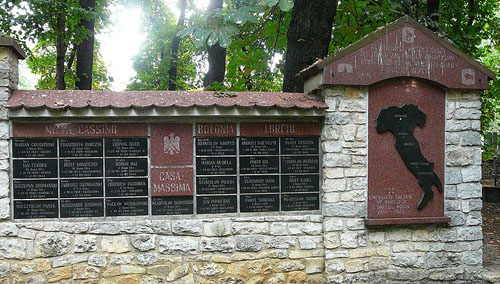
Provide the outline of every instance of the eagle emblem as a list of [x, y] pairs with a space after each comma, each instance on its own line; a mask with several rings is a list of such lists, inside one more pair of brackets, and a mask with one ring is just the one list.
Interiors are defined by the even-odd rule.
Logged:
[[165, 136], [163, 139], [164, 145], [163, 149], [164, 153], [171, 155], [172, 155], [176, 154], [180, 152], [180, 137], [175, 135], [172, 131], [169, 135], [170, 136]]

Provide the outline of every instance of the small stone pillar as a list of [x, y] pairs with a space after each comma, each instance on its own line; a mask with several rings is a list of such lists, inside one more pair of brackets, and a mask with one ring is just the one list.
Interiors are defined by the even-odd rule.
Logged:
[[0, 36], [0, 220], [10, 219], [9, 180], [9, 145], [10, 129], [7, 110], [5, 104], [13, 93], [18, 87], [19, 78], [18, 67], [18, 60], [27, 58], [26, 57], [25, 53], [13, 38], [1, 35]]

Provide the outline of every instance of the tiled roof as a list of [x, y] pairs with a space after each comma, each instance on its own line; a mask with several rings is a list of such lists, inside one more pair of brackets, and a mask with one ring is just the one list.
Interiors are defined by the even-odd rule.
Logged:
[[134, 108], [164, 108], [177, 107], [181, 108], [200, 107], [236, 107], [243, 108], [260, 107], [267, 108], [328, 109], [327, 105], [315, 97], [301, 93], [269, 93], [247, 92], [213, 92], [203, 91], [199, 92], [191, 91], [124, 91], [120, 92], [110, 91], [59, 90], [17, 90], [7, 102], [6, 107], [12, 109], [22, 108], [27, 109], [47, 109], [54, 110], [96, 108], [113, 108], [117, 109]]

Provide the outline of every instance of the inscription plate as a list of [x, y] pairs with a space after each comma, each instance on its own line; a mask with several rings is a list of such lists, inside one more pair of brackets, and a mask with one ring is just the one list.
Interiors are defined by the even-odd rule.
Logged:
[[148, 215], [148, 198], [110, 198], [106, 200], [106, 216], [129, 216]]
[[292, 211], [319, 210], [319, 193], [308, 193], [306, 194], [282, 194], [281, 199], [281, 211]]
[[148, 172], [148, 167], [147, 158], [106, 158], [106, 177], [117, 177], [140, 176], [147, 176]]
[[28, 200], [19, 201], [15, 200], [14, 203], [14, 219], [23, 219], [46, 218], [58, 218], [58, 200], [42, 200], [26, 201]]
[[144, 137], [147, 136], [147, 124], [127, 123], [13, 123], [13, 137], [21, 137], [25, 138], [38, 137], [53, 137], [57, 138], [64, 137]]
[[319, 137], [280, 137], [281, 143], [281, 154], [288, 155], [298, 155], [315, 154], [319, 154]]
[[180, 215], [193, 214], [193, 197], [175, 196], [171, 196], [169, 197], [152, 197], [152, 215]]
[[94, 197], [103, 197], [103, 179], [70, 179], [72, 180], [65, 179], [60, 180], [60, 186], [61, 198], [71, 198]]
[[239, 155], [279, 155], [279, 138], [265, 137], [241, 137], [239, 143]]
[[13, 183], [14, 199], [35, 199], [58, 198], [58, 180], [14, 180]]
[[309, 122], [288, 122], [284, 123], [276, 122], [277, 123], [269, 122], [256, 123], [254, 122], [241, 122], [240, 125], [240, 134], [242, 137], [249, 136], [269, 136], [273, 137], [288, 136], [315, 136], [320, 134], [320, 128], [319, 123]]
[[196, 138], [196, 155], [201, 156], [217, 156], [232, 155], [236, 155], [236, 138], [225, 138], [219, 137], [217, 138]]
[[57, 157], [57, 148], [56, 139], [13, 139], [13, 158], [53, 158]]
[[148, 148], [147, 142], [147, 138], [105, 138], [105, 153], [107, 157], [122, 157], [143, 156], [147, 156], [147, 151], [148, 153], [147, 146]]
[[13, 160], [13, 178], [57, 178], [58, 167], [57, 166], [57, 159], [37, 159], [35, 160]]
[[271, 157], [240, 157], [240, 174], [264, 174], [279, 173], [279, 156], [273, 156]]
[[240, 195], [240, 208], [241, 212], [262, 212], [279, 211], [279, 194], [264, 194], [262, 195]]
[[279, 192], [279, 175], [268, 175], [270, 176], [262, 175], [257, 176], [240, 176], [240, 193], [266, 193]]
[[92, 159], [59, 159], [60, 167], [60, 176], [65, 178], [70, 177], [103, 177], [103, 159]]
[[319, 191], [319, 175], [282, 175], [281, 178], [281, 182], [282, 192], [315, 192]]
[[102, 157], [103, 153], [103, 140], [100, 138], [91, 138], [87, 139], [83, 138], [79, 138], [75, 139], [59, 139], [59, 157]]
[[237, 176], [215, 176], [213, 177], [197, 177], [196, 181], [197, 187], [197, 194], [237, 194]]
[[196, 175], [232, 175], [236, 174], [236, 157], [196, 157]]
[[151, 192], [152, 196], [189, 196], [193, 194], [193, 172], [192, 168], [174, 168], [160, 169], [154, 168], [156, 169], [152, 169], [152, 177], [151, 181], [152, 187]]
[[236, 124], [234, 123], [197, 123], [195, 129], [196, 127], [196, 135], [202, 137], [229, 137], [236, 136]]
[[207, 214], [228, 213], [233, 213], [237, 212], [237, 195], [228, 195], [224, 196], [197, 196], [197, 214]]
[[148, 178], [106, 178], [106, 197], [111, 197], [134, 196], [148, 196]]
[[104, 216], [104, 203], [103, 199], [61, 199], [61, 218], [80, 217], [100, 217]]
[[281, 159], [281, 163], [282, 173], [319, 173], [319, 156], [282, 156]]

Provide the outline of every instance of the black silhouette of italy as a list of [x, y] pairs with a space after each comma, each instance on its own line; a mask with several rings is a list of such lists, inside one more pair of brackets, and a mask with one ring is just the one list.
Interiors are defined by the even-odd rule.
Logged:
[[424, 127], [426, 120], [426, 115], [412, 104], [401, 107], [392, 106], [381, 110], [377, 118], [376, 129], [378, 133], [391, 132], [394, 137], [394, 143], [397, 150], [406, 166], [416, 177], [424, 193], [417, 206], [417, 210], [422, 210], [433, 197], [432, 185], [436, 185], [439, 191], [442, 192], [442, 184], [439, 178], [434, 171], [434, 163], [429, 162], [422, 154], [418, 140], [413, 136], [413, 131], [416, 126]]

